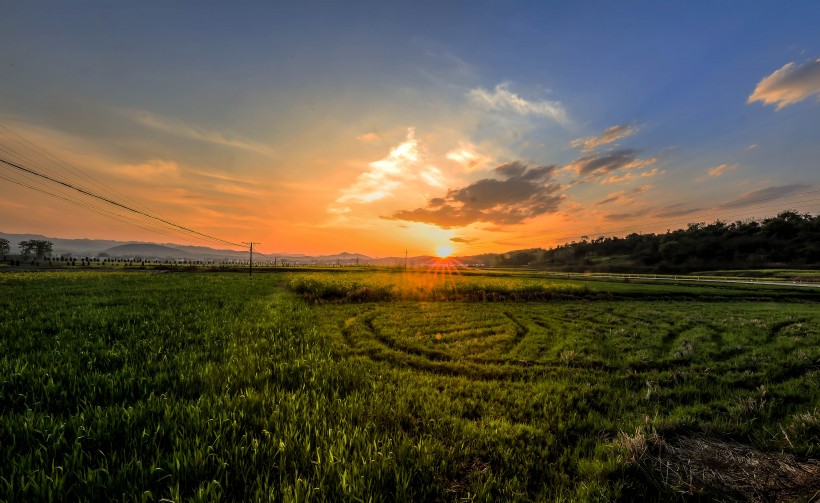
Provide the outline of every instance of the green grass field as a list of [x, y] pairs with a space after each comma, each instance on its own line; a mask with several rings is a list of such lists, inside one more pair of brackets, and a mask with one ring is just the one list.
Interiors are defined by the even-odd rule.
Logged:
[[[80, 272], [0, 273], [0, 500], [254, 501], [604, 501], [777, 498], [808, 502], [820, 488], [820, 469], [810, 460], [820, 458], [820, 300], [812, 289], [725, 284], [645, 284], [640, 282], [563, 280], [534, 274], [361, 271], [271, 272], [249, 278], [239, 273]], [[695, 468], [731, 475], [732, 466], [717, 466], [705, 447], [687, 452], [686, 446], [715, 444], [797, 470], [789, 485], [734, 486]], [[684, 473], [682, 452], [697, 464]]]

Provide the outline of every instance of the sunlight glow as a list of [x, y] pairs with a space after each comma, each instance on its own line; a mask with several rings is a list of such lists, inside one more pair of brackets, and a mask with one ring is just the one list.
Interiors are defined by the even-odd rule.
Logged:
[[445, 245], [440, 245], [436, 247], [436, 255], [441, 258], [445, 258], [449, 256], [453, 253], [453, 247], [450, 245], [443, 244]]

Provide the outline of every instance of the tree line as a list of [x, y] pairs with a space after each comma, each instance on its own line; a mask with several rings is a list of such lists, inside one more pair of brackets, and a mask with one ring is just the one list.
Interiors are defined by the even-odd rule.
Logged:
[[[45, 259], [50, 258], [53, 252], [53, 242], [45, 240], [25, 240], [18, 243], [19, 251], [19, 255], [26, 259], [32, 258], [37, 259]], [[3, 261], [11, 252], [10, 242], [5, 238], [0, 238], [0, 253]]]
[[739, 221], [728, 223], [718, 220], [710, 224], [692, 223], [685, 228], [659, 234], [649, 233], [645, 234], [633, 233], [623, 237], [582, 238], [580, 242], [575, 241], [548, 249], [539, 248], [513, 251], [503, 254], [490, 254], [481, 256], [486, 264], [497, 266], [523, 266], [551, 268], [568, 271], [681, 273], [722, 269], [793, 268], [820, 266], [820, 215], [801, 214], [793, 211], [785, 211], [774, 217], [758, 220]]

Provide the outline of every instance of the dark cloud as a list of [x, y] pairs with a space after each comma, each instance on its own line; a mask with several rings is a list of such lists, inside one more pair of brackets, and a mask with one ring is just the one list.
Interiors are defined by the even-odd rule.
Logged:
[[760, 202], [766, 201], [783, 197], [811, 187], [811, 185], [805, 184], [789, 184], [791, 185], [773, 186], [748, 192], [729, 202], [718, 206], [721, 207], [728, 207], [747, 206], [756, 204]]
[[594, 204], [597, 205], [595, 206], [602, 205], [614, 202], [622, 198], [623, 193], [621, 191], [620, 193], [616, 193], [611, 195], [604, 199]]
[[609, 214], [604, 216], [604, 219], [608, 221], [614, 221], [627, 220], [636, 218], [644, 216], [648, 214], [650, 209], [643, 210], [630, 213]]
[[466, 243], [464, 244], [471, 243], [477, 241], [477, 239], [473, 238], [453, 237], [454, 238], [450, 238], [450, 241], [458, 243]]
[[426, 207], [401, 211], [384, 218], [428, 223], [444, 228], [462, 227], [477, 222], [481, 222], [499, 225], [517, 224], [527, 219], [543, 214], [557, 211], [559, 205], [564, 196], [558, 193], [562, 187], [554, 183], [548, 183], [556, 169], [556, 166], [540, 166], [530, 167], [518, 161], [500, 165], [492, 171], [502, 179], [491, 178], [479, 180], [465, 187], [449, 190], [444, 198], [431, 198]]
[[583, 177], [597, 175], [604, 175], [622, 169], [628, 169], [639, 167], [647, 166], [655, 162], [655, 158], [645, 159], [641, 159], [637, 156], [642, 152], [640, 150], [628, 148], [624, 148], [601, 154], [593, 154], [582, 157], [570, 164], [570, 167], [575, 169], [578, 175]]
[[686, 208], [684, 203], [677, 204], [668, 206], [661, 208], [654, 213], [653, 216], [659, 218], [672, 218], [697, 213], [705, 210], [709, 208], [697, 207], [692, 207]]

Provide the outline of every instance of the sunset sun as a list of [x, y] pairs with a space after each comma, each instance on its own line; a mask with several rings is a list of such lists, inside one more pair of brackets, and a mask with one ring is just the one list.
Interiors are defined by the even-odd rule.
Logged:
[[450, 256], [453, 252], [453, 247], [445, 244], [446, 245], [440, 245], [436, 247], [436, 255], [440, 258], [446, 258]]

